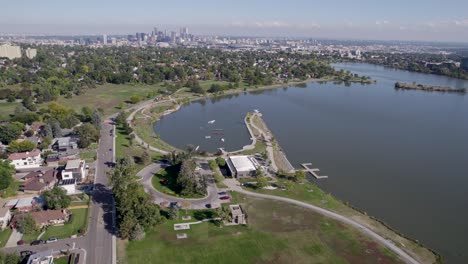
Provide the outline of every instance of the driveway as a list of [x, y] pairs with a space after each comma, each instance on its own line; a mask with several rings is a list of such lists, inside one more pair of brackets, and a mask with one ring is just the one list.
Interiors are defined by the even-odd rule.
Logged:
[[17, 242], [22, 239], [23, 234], [18, 231], [15, 229], [13, 229], [13, 231], [8, 240], [5, 246], [5, 248], [15, 247], [17, 246]]
[[210, 172], [209, 175], [203, 167], [202, 170], [203, 170], [202, 174], [206, 175], [208, 188], [207, 189], [208, 194], [206, 197], [198, 199], [186, 199], [173, 196], [162, 193], [155, 189], [152, 184], [152, 178], [154, 174], [164, 168], [164, 165], [160, 163], [154, 163], [137, 172], [137, 176], [141, 178], [140, 181], [143, 185], [146, 192], [150, 194], [154, 202], [160, 205], [166, 203], [166, 204], [175, 203], [191, 203], [186, 209], [207, 209], [207, 204], [211, 204], [211, 208], [219, 208], [222, 201], [218, 196], [218, 190], [215, 183], [213, 176]]

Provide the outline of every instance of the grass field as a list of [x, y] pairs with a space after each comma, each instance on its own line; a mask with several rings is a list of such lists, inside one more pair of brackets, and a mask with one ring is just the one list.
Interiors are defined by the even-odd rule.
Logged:
[[96, 151], [90, 151], [88, 152], [80, 153], [80, 158], [86, 160], [87, 163], [92, 163], [97, 155]]
[[170, 195], [186, 198], [201, 198], [205, 195], [199, 195], [199, 194], [188, 196], [183, 196], [180, 194], [181, 190], [179, 186], [177, 185], [176, 181], [179, 170], [179, 166], [171, 166], [164, 169], [155, 174], [152, 180], [153, 187], [159, 191], [164, 193]]
[[[383, 253], [381, 248], [373, 242], [366, 239], [352, 229], [304, 209], [269, 200], [247, 199], [239, 195], [232, 195], [241, 200], [242, 204], [248, 215], [249, 226], [229, 226], [218, 227], [211, 223], [192, 225], [190, 230], [178, 231], [173, 231], [173, 223], [184, 222], [180, 220], [167, 222], [155, 230], [148, 232], [145, 239], [141, 241], [132, 241], [127, 244], [125, 263], [150, 263], [156, 259], [164, 260], [165, 263], [283, 263], [399, 263], [394, 257]], [[189, 238], [180, 240], [176, 239], [176, 233], [186, 233]]]
[[94, 89], [87, 89], [84, 94], [77, 96], [73, 96], [72, 98], [68, 99], [61, 97], [56, 101], [59, 103], [71, 107], [77, 112], [80, 112], [83, 106], [87, 106], [92, 109], [103, 108], [105, 115], [117, 112], [119, 111], [118, 105], [123, 102], [127, 107], [129, 103], [125, 103], [131, 96], [135, 95], [140, 96], [144, 101], [148, 93], [160, 90], [162, 86], [160, 84], [156, 85], [138, 85], [124, 84], [120, 85], [108, 84], [99, 85]]
[[5, 230], [0, 231], [0, 248], [3, 248], [7, 242], [12, 232], [12, 229], [7, 227]]
[[424, 263], [436, 263], [436, 256], [426, 248], [412, 241], [405, 238], [375, 219], [348, 206], [344, 203], [338, 200], [330, 194], [326, 193], [314, 184], [308, 183], [300, 184], [285, 180], [279, 179], [277, 183], [278, 185], [285, 186], [287, 190], [285, 191], [279, 189], [273, 190], [258, 189], [247, 186], [245, 187], [252, 191], [286, 197], [302, 201], [322, 207], [348, 217], [366, 226], [383, 237], [386, 237], [394, 241], [396, 245], [403, 249], [409, 249], [409, 251], [417, 254], [412, 256]]
[[54, 258], [54, 264], [69, 264], [69, 258], [67, 255], [66, 257]]
[[9, 119], [11, 114], [13, 114], [16, 107], [21, 105], [21, 103], [13, 102], [0, 102], [0, 119]]

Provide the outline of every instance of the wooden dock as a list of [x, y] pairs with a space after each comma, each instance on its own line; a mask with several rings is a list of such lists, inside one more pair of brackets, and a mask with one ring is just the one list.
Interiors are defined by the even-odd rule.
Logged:
[[317, 168], [311, 168], [312, 163], [304, 163], [300, 165], [303, 167], [303, 168], [317, 179], [323, 179], [328, 178], [328, 176], [324, 176], [318, 175], [318, 172], [321, 171]]

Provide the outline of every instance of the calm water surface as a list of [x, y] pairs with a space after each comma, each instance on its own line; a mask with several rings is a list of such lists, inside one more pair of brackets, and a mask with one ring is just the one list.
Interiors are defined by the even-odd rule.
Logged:
[[[221, 146], [230, 151], [238, 149], [250, 142], [248, 133], [243, 122], [246, 112], [258, 109], [263, 113], [265, 120], [293, 164], [298, 168], [300, 163], [311, 162], [330, 178], [318, 181], [318, 185], [342, 199], [381, 219], [408, 236], [419, 240], [441, 253], [449, 263], [468, 263], [468, 96], [417, 91], [395, 91], [393, 85], [397, 81], [449, 86], [456, 88], [468, 88], [468, 82], [439, 76], [414, 73], [365, 64], [338, 64], [334, 66], [372, 77], [378, 83], [370, 85], [353, 84], [349, 86], [334, 84], [309, 83], [306, 87], [289, 87], [195, 102], [168, 116], [156, 123], [155, 129], [165, 141], [183, 149], [188, 144], [199, 145], [201, 150], [214, 151]], [[213, 135], [213, 129], [223, 129], [224, 135]], [[207, 124], [211, 120], [216, 120], [215, 124]]]

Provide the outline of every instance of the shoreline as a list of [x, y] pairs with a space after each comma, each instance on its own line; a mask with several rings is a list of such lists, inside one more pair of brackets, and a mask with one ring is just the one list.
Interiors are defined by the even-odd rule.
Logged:
[[[312, 82], [319, 82], [336, 81], [332, 79], [312, 79], [310, 80], [293, 82], [285, 84], [277, 84], [255, 88], [243, 89], [241, 90], [240, 88], [220, 94], [208, 94], [201, 96], [190, 96], [183, 98], [171, 99], [177, 102], [174, 109], [166, 110], [164, 114], [160, 116], [157, 120], [154, 121], [153, 126], [157, 122], [161, 116], [170, 114], [175, 112], [181, 108], [185, 104], [200, 100], [205, 100], [213, 97], [237, 94], [244, 92], [249, 92], [287, 87], [297, 84]], [[362, 216], [363, 217], [369, 217], [371, 220], [385, 228], [398, 237], [409, 241], [415, 244], [419, 247], [428, 251], [434, 256], [436, 263], [442, 263], [442, 256], [432, 249], [424, 245], [416, 239], [408, 237], [399, 231], [393, 228], [383, 221], [375, 217], [367, 215], [367, 213], [352, 205], [348, 202], [343, 201], [330, 194], [338, 202], [357, 213], [356, 217]], [[142, 111], [147, 108], [156, 106], [158, 102], [154, 102], [134, 112], [135, 113]], [[215, 156], [211, 153], [207, 156], [201, 156], [201, 158], [207, 158]], [[168, 145], [174, 147], [158, 137], [158, 139]], [[390, 239], [395, 243], [400, 243], [395, 240]], [[249, 127], [246, 122], [246, 126], [250, 133]], [[156, 131], [152, 130], [153, 134], [157, 134]], [[368, 225], [364, 221], [362, 224]], [[251, 146], [252, 144], [246, 145], [247, 146]], [[180, 101], [188, 100], [184, 102]], [[251, 134], [252, 137], [253, 132]], [[410, 251], [414, 254], [414, 252]]]

